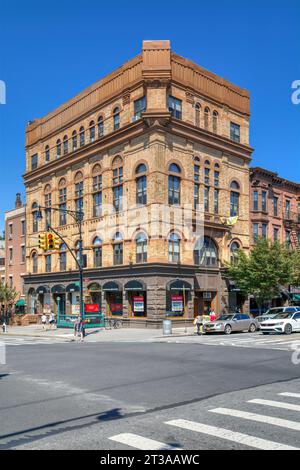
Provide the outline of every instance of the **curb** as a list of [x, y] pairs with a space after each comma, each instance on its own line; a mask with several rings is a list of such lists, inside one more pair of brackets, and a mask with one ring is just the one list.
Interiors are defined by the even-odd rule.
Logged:
[[48, 336], [37, 334], [18, 333], [0, 333], [0, 338], [1, 336], [6, 337], [10, 336], [13, 337], [29, 337], [34, 338], [53, 339], [59, 339], [63, 340], [70, 339], [70, 337], [68, 336], [57, 335], [55, 336]]

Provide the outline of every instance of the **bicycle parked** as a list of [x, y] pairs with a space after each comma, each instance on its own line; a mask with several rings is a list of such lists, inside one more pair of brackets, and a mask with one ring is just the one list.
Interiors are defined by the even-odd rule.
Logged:
[[105, 320], [105, 328], [106, 330], [113, 329], [118, 329], [122, 327], [122, 320], [120, 319], [108, 317], [106, 317]]

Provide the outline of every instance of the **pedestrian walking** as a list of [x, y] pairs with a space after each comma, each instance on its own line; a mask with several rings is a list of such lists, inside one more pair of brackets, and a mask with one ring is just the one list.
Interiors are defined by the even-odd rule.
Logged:
[[85, 336], [85, 332], [84, 323], [82, 319], [81, 319], [79, 323], [79, 327], [78, 330], [81, 342], [83, 342]]
[[55, 324], [55, 316], [53, 311], [51, 311], [49, 319], [50, 329], [52, 329], [52, 325], [54, 328]]
[[197, 329], [197, 335], [202, 335], [203, 333], [203, 316], [200, 314], [198, 314], [194, 321], [194, 325], [196, 325]]
[[46, 328], [47, 330], [47, 317], [43, 312], [41, 319], [44, 331]]

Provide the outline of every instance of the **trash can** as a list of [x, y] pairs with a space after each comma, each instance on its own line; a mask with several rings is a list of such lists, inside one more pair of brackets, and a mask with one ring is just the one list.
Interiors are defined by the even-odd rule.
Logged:
[[172, 324], [171, 320], [163, 320], [163, 335], [171, 335], [172, 333]]

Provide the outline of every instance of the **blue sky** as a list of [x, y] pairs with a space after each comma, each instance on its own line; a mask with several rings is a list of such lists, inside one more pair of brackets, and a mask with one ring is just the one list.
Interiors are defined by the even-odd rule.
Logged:
[[216, 0], [212, 2], [201, 0], [154, 0], [147, 2], [131, 0], [115, 2], [67, 0], [45, 2], [30, 0], [23, 2], [12, 0], [0, 0], [0, 80], [5, 80], [7, 87], [7, 105], [0, 105], [0, 229], [3, 228], [4, 211], [13, 207], [16, 192], [20, 191], [24, 195], [22, 176], [24, 169], [24, 130], [27, 122], [48, 112], [140, 52], [143, 39], [170, 39], [173, 50], [251, 92], [251, 144], [255, 149], [252, 164], [266, 167], [289, 179], [300, 181], [300, 107], [291, 103], [291, 83], [300, 78], [300, 0]]

